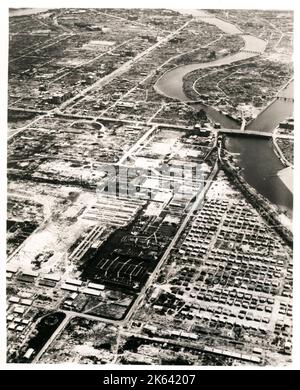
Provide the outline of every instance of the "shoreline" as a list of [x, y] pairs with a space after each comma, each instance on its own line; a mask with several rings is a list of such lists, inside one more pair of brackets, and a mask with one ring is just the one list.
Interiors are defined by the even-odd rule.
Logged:
[[293, 167], [291, 166], [289, 166], [277, 172], [277, 176], [280, 178], [283, 183], [289, 190], [293, 195]]
[[46, 12], [50, 10], [49, 8], [31, 8], [28, 7], [24, 8], [9, 8], [9, 17], [27, 16]]
[[[256, 189], [249, 185], [245, 180], [240, 174], [237, 169], [230, 164], [226, 159], [224, 155], [224, 148], [222, 145], [219, 159], [221, 167], [246, 198], [253, 206], [257, 210], [260, 215], [264, 214], [262, 218], [266, 221], [267, 224], [271, 225], [280, 236], [284, 239], [287, 244], [291, 247], [293, 246], [293, 242], [292, 219], [282, 211], [279, 206], [273, 204], [260, 194], [256, 190]], [[263, 213], [260, 213], [262, 209]], [[223, 141], [220, 142], [223, 144]]]

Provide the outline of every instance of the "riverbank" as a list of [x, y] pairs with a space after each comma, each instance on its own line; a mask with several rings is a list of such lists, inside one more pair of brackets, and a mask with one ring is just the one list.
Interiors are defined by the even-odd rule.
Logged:
[[291, 167], [292, 165], [286, 158], [284, 155], [277, 142], [276, 136], [274, 134], [272, 138], [274, 149], [275, 152], [278, 156], [283, 164], [287, 167]]
[[[270, 201], [276, 208], [279, 215], [288, 215], [289, 220], [292, 220], [293, 196], [288, 187], [282, 180], [283, 176], [279, 176], [276, 174], [286, 167], [274, 151], [273, 143], [267, 140], [253, 137], [252, 138], [244, 137], [228, 136], [226, 139], [226, 147], [229, 152], [237, 155], [236, 163], [241, 169], [241, 174], [244, 180], [260, 194], [262, 195], [263, 199]], [[275, 99], [273, 103], [268, 105], [255, 119], [246, 126], [246, 129], [259, 130], [268, 132], [272, 132], [280, 122], [290, 116], [293, 111], [293, 100], [283, 100], [280, 95], [280, 99]], [[187, 97], [183, 87], [183, 82], [182, 77], [196, 68], [197, 64], [188, 64], [186, 65], [172, 69], [164, 73], [157, 81], [154, 87], [157, 92], [166, 97], [173, 99], [191, 103], [191, 99]], [[231, 129], [240, 128], [239, 123], [221, 112], [214, 109], [212, 104], [207, 104], [207, 106], [202, 104], [202, 107], [205, 111], [207, 115], [212, 121], [220, 123], [220, 127]], [[218, 20], [205, 12], [197, 10], [177, 10], [177, 11], [190, 14], [198, 18], [203, 18], [202, 20], [207, 23]], [[286, 97], [286, 90], [292, 93], [293, 87], [292, 83], [287, 83], [280, 91]], [[236, 30], [233, 24], [222, 20], [219, 25], [220, 29], [224, 28], [224, 22], [232, 26], [232, 32], [241, 34], [241, 30]], [[205, 69], [209, 68], [209, 63], [199, 64]], [[252, 45], [259, 38], [253, 37], [254, 41], [247, 38]], [[259, 56], [258, 52], [250, 56]], [[197, 102], [200, 108], [202, 102]]]
[[241, 192], [245, 197], [253, 206], [259, 213], [267, 223], [271, 225], [290, 247], [292, 247], [293, 243], [292, 225], [291, 221], [284, 213], [280, 213], [278, 208], [257, 192], [253, 187], [249, 185], [246, 181], [241, 175], [239, 171], [227, 160], [222, 147], [220, 154], [220, 166], [224, 171], [233, 183], [238, 187]]
[[[256, 118], [251, 121], [246, 125], [246, 129], [251, 130], [257, 130], [267, 132], [273, 132], [274, 130], [280, 122], [292, 116], [293, 116], [294, 107], [292, 99], [293, 95], [294, 81], [290, 80], [278, 93], [276, 97], [264, 108]], [[281, 94], [285, 95], [286, 101], [282, 98]]]
[[210, 62], [204, 62], [191, 64], [191, 63], [177, 67], [166, 72], [157, 81], [154, 87], [157, 92], [165, 96], [183, 101], [187, 101], [192, 100], [183, 92], [183, 80], [186, 75], [193, 71], [203, 69], [218, 67], [254, 57], [263, 53], [267, 45], [267, 42], [259, 38], [244, 33], [233, 24], [213, 16], [201, 10], [186, 10], [178, 9], [177, 11], [184, 14], [190, 14], [205, 23], [216, 26], [219, 29], [226, 34], [240, 36], [244, 42], [244, 46], [236, 53], [228, 55]]
[[290, 165], [289, 167], [287, 167], [278, 172], [277, 174], [280, 178], [284, 184], [289, 190], [289, 191], [293, 193], [293, 169]]

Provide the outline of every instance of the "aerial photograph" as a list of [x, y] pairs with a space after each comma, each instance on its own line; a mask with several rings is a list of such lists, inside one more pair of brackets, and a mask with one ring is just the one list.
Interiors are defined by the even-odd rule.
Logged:
[[103, 8], [9, 8], [9, 17], [7, 174], [6, 271], [6, 363], [98, 365], [135, 366], [198, 366], [289, 367], [293, 362], [293, 182], [294, 158], [294, 76], [293, 53], [294, 15], [293, 10], [227, 9]]

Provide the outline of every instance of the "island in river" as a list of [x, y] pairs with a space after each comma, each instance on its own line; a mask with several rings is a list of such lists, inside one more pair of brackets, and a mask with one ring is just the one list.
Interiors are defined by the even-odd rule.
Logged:
[[[237, 154], [236, 161], [245, 180], [253, 187], [292, 219], [293, 198], [292, 179], [292, 168], [287, 169], [275, 152], [272, 141], [259, 137], [231, 136], [226, 136], [226, 148], [231, 152]], [[245, 42], [245, 47], [239, 52], [211, 62], [183, 65], [166, 72], [158, 79], [155, 85], [155, 90], [162, 95], [185, 102], [190, 101], [183, 89], [183, 78], [189, 73], [197, 69], [207, 69], [213, 67], [226, 65], [262, 54], [266, 50], [267, 43], [263, 39], [243, 33], [240, 28], [231, 23], [218, 18], [200, 10], [176, 10], [182, 13], [191, 14], [206, 23], [213, 24], [226, 34], [240, 34]], [[284, 87], [275, 99], [252, 121], [245, 128], [259, 131], [272, 133], [280, 122], [293, 115], [293, 80]], [[220, 123], [221, 127], [235, 129], [239, 128], [239, 124], [233, 119], [212, 107], [207, 107], [199, 104], [213, 121]]]

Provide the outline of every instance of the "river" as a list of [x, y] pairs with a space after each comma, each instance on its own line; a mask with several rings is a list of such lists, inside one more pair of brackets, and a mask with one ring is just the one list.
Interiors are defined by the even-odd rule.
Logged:
[[[249, 184], [272, 202], [288, 211], [289, 216], [291, 216], [293, 204], [293, 195], [277, 174], [285, 167], [274, 152], [272, 142], [258, 137], [249, 137], [227, 136], [226, 146], [230, 152], [239, 153], [237, 160], [239, 165], [242, 169], [242, 174]], [[233, 24], [215, 17], [201, 10], [177, 9], [181, 13], [190, 14], [206, 23], [214, 25], [227, 34], [240, 34], [245, 43], [243, 50], [239, 52], [211, 62], [185, 65], [177, 67], [165, 73], [159, 78], [154, 86], [157, 92], [169, 97], [182, 101], [189, 101], [183, 90], [183, 77], [194, 70], [226, 65], [250, 58], [264, 52], [267, 44], [264, 40], [248, 34], [243, 34], [241, 30]], [[273, 103], [259, 114], [246, 128], [268, 132], [272, 132], [280, 122], [293, 114], [293, 101], [289, 100], [276, 99]], [[207, 114], [213, 121], [218, 122], [225, 128], [238, 128], [238, 123], [211, 107], [205, 107], [199, 104], [199, 108], [204, 108]], [[20, 8], [8, 10], [10, 16], [29, 15], [48, 11], [46, 8]], [[278, 94], [282, 97], [293, 97], [293, 81]]]
[[250, 122], [245, 128], [248, 129], [259, 130], [265, 132], [272, 132], [278, 123], [293, 115], [293, 104], [290, 100], [286, 100], [280, 99], [280, 97], [289, 99], [293, 99], [294, 93], [294, 83], [292, 80], [283, 90], [278, 93], [279, 100], [277, 99], [258, 115], [257, 118]]
[[244, 46], [242, 50], [238, 52], [210, 62], [189, 64], [177, 67], [166, 72], [158, 79], [154, 87], [157, 92], [166, 96], [183, 101], [191, 101], [185, 94], [183, 90], [183, 78], [189, 73], [195, 70], [224, 66], [239, 61], [248, 59], [258, 55], [260, 53], [264, 52], [267, 42], [259, 38], [246, 34], [240, 34], [243, 32], [238, 28], [232, 24], [212, 16], [211, 16], [203, 11], [197, 10], [177, 10], [180, 12], [186, 14], [191, 14], [198, 19], [206, 23], [214, 25], [220, 29], [223, 33], [235, 35], [239, 34], [244, 41]]
[[293, 205], [293, 194], [288, 189], [278, 175], [278, 172], [285, 168], [284, 166], [274, 152], [272, 141], [264, 138], [249, 137], [227, 136], [225, 146], [230, 152], [239, 153], [235, 158], [239, 166], [243, 169], [242, 174], [248, 183], [255, 188], [270, 201], [288, 212], [289, 218], [291, 216]]
[[[243, 175], [246, 181], [272, 202], [287, 212], [288, 216], [292, 219], [293, 199], [293, 194], [277, 174], [286, 167], [277, 156], [274, 151], [272, 140], [252, 137], [239, 137], [232, 136], [227, 137], [226, 146], [231, 152], [240, 153], [237, 158], [238, 165], [243, 169]], [[293, 115], [293, 100], [286, 101], [277, 98], [250, 123], [245, 128], [272, 133], [274, 129], [280, 122]], [[278, 95], [289, 98], [293, 98], [293, 82], [290, 82]]]
[[[282, 209], [287, 212], [290, 218], [292, 217], [293, 199], [293, 194], [283, 182], [277, 174], [285, 167], [275, 153], [273, 148], [272, 141], [258, 137], [240, 137], [235, 135], [226, 137], [226, 146], [229, 151], [235, 153], [239, 153], [236, 159], [243, 175], [246, 181], [260, 193]], [[241, 30], [233, 24], [217, 18], [199, 10], [182, 10], [178, 9], [179, 12], [186, 14], [191, 14], [206, 23], [213, 24], [225, 33], [234, 34], [240, 34], [244, 40], [245, 44], [243, 51], [227, 56], [215, 61], [204, 63], [183, 65], [169, 71], [162, 75], [157, 81], [154, 87], [157, 92], [169, 97], [182, 101], [190, 101], [183, 91], [183, 77], [195, 69], [202, 69], [230, 64], [237, 61], [253, 57], [259, 53], [263, 53], [267, 44], [264, 40], [248, 34], [241, 34]], [[266, 132], [273, 132], [274, 128], [283, 120], [293, 115], [293, 100], [276, 99], [265, 109], [250, 123], [245, 127], [248, 129], [258, 130]], [[220, 123], [223, 128], [239, 128], [237, 122], [214, 109], [210, 107], [204, 107], [199, 104], [206, 112], [211, 119]], [[279, 97], [284, 97], [293, 98], [293, 82], [291, 82], [279, 93]], [[252, 50], [254, 53], [247, 52]]]
[[219, 59], [211, 62], [201, 63], [197, 63], [186, 65], [180, 66], [170, 70], [161, 76], [157, 81], [154, 87], [157, 92], [169, 97], [177, 99], [183, 101], [190, 101], [191, 99], [186, 96], [183, 90], [183, 78], [189, 73], [196, 70], [204, 69], [214, 67], [218, 67], [231, 64], [231, 63], [247, 59], [252, 57], [257, 54], [255, 54], [242, 51]]

